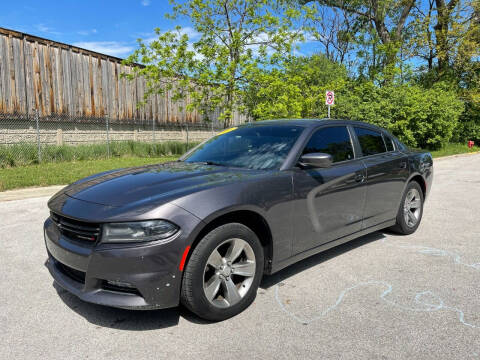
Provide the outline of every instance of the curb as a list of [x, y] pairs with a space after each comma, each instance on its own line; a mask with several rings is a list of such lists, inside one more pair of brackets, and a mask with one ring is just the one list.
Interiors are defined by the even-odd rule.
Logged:
[[476, 155], [480, 154], [480, 151], [475, 151], [477, 152], [465, 153], [457, 154], [453, 155], [438, 157], [433, 159], [434, 161], [434, 162], [448, 159], [460, 157], [466, 157], [474, 155]]
[[0, 192], [0, 202], [19, 200], [27, 199], [31, 198], [48, 197], [52, 196], [67, 185], [54, 185], [56, 186], [40, 187], [31, 187]]

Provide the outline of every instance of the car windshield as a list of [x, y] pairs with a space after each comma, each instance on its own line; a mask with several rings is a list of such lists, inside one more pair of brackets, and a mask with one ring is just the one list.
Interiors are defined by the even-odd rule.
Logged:
[[271, 169], [280, 168], [292, 147], [303, 129], [303, 127], [284, 124], [282, 125], [248, 125], [236, 128], [232, 128], [221, 132], [198, 147], [183, 160], [186, 162], [203, 162], [215, 165], [247, 168], [254, 169]]

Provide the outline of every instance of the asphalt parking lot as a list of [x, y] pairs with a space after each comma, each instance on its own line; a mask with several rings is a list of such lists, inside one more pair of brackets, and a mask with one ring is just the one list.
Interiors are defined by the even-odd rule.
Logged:
[[75, 359], [100, 358], [125, 359], [230, 359], [239, 358], [286, 359], [299, 358], [394, 359], [405, 358], [480, 359], [480, 154], [436, 161], [433, 190], [425, 206], [423, 221], [418, 231], [410, 236], [398, 236], [388, 232], [377, 232], [301, 262], [265, 279], [253, 305], [237, 317], [218, 323], [206, 323], [180, 308], [164, 310], [139, 312], [108, 308], [85, 303], [55, 286], [44, 264], [46, 257], [41, 226], [47, 216], [46, 197], [14, 201], [0, 202], [0, 271], [1, 275], [0, 308], [0, 359], [24, 358]]

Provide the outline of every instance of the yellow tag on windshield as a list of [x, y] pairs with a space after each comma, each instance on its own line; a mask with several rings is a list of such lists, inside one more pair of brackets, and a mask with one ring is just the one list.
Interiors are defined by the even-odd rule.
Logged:
[[220, 132], [220, 133], [217, 134], [217, 136], [222, 135], [229, 132], [233, 131], [237, 129], [237, 127], [232, 127], [234, 128], [230, 128]]

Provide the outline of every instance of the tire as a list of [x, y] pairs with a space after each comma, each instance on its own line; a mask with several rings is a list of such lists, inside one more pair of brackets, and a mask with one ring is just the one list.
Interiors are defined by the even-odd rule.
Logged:
[[263, 248], [256, 234], [245, 225], [237, 223], [229, 223], [216, 228], [203, 237], [193, 250], [184, 270], [181, 293], [181, 303], [188, 309], [203, 319], [214, 321], [221, 321], [237, 315], [249, 306], [254, 300], [263, 274], [264, 262]]
[[422, 218], [424, 201], [423, 192], [419, 184], [415, 181], [411, 181], [407, 186], [404, 192], [396, 218], [396, 224], [390, 229], [400, 234], [407, 235], [414, 233], [419, 226]]

